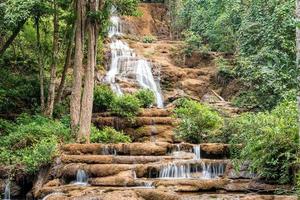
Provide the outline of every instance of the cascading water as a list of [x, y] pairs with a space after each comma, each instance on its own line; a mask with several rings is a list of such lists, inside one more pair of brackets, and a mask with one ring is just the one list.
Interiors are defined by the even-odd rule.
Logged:
[[213, 179], [218, 177], [219, 176], [223, 175], [225, 171], [225, 166], [224, 164], [214, 163], [210, 164], [204, 163], [202, 163], [202, 174], [201, 178], [206, 179]]
[[4, 195], [4, 200], [10, 200], [11, 193], [10, 192], [10, 183], [8, 180], [5, 186]]
[[109, 30], [109, 36], [112, 41], [110, 45], [111, 51], [111, 62], [110, 69], [104, 79], [105, 82], [109, 83], [113, 91], [118, 95], [122, 95], [123, 93], [120, 86], [115, 79], [120, 78], [136, 78], [134, 79], [141, 88], [150, 89], [155, 94], [157, 107], [163, 108], [163, 101], [161, 93], [159, 88], [159, 84], [156, 84], [155, 80], [152, 73], [152, 68], [151, 64], [147, 61], [143, 59], [137, 57], [133, 50], [134, 49], [129, 48], [128, 44], [118, 39], [118, 37], [122, 35], [122, 27], [121, 20], [118, 16], [114, 15], [110, 19], [112, 25]]
[[218, 178], [218, 177], [223, 175], [225, 171], [226, 165], [222, 163], [207, 163], [203, 161], [201, 163], [193, 161], [194, 160], [190, 160], [186, 163], [179, 163], [173, 162], [168, 164], [161, 167], [158, 173], [157, 178], [166, 179], [182, 179], [186, 178], [199, 179], [213, 179]]
[[102, 155], [117, 155], [117, 152], [115, 148], [110, 147], [106, 145], [107, 146], [103, 146], [101, 152], [102, 150]]
[[200, 145], [197, 145], [193, 146], [193, 152], [195, 155], [194, 159], [196, 160], [200, 160], [201, 158], [201, 152]]
[[159, 176], [159, 178], [173, 178], [177, 179], [184, 178], [191, 178], [191, 168], [189, 164], [183, 164], [171, 163], [167, 165], [162, 167], [162, 169], [160, 169]]
[[80, 168], [77, 172], [76, 176], [76, 180], [75, 184], [82, 185], [87, 185], [88, 181], [88, 177], [85, 171], [81, 169]]

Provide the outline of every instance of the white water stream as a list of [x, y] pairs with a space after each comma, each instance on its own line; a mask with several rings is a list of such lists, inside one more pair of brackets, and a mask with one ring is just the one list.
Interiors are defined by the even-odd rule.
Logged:
[[4, 196], [4, 200], [10, 200], [11, 198], [10, 183], [8, 180], [5, 186]]
[[151, 90], [155, 94], [157, 107], [162, 108], [163, 106], [163, 99], [159, 87], [159, 83], [156, 82], [152, 73], [152, 66], [147, 60], [137, 57], [133, 49], [130, 48], [127, 43], [117, 38], [122, 35], [122, 25], [121, 20], [118, 16], [114, 15], [110, 18], [111, 24], [109, 31], [109, 37], [111, 38], [111, 42], [110, 46], [111, 50], [111, 63], [110, 68], [104, 79], [105, 82], [109, 83], [112, 89], [116, 94], [121, 95], [123, 94], [122, 90], [120, 86], [117, 82], [117, 79], [124, 78], [131, 79], [133, 78], [138, 85], [142, 88]]
[[80, 169], [77, 171], [76, 178], [76, 182], [73, 184], [80, 185], [87, 185], [88, 183], [88, 177], [85, 171]]

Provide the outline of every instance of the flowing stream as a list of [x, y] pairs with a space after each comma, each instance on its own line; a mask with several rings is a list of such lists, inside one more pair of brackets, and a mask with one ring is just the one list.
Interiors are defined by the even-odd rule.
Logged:
[[10, 200], [11, 194], [10, 187], [10, 183], [8, 180], [5, 186], [4, 196], [4, 200]]
[[160, 90], [158, 81], [156, 82], [152, 73], [152, 68], [151, 63], [144, 59], [137, 57], [133, 49], [130, 48], [127, 43], [117, 38], [122, 35], [122, 26], [121, 19], [117, 15], [113, 15], [110, 19], [112, 25], [110, 26], [109, 31], [109, 37], [111, 38], [111, 42], [110, 46], [111, 50], [111, 63], [110, 68], [104, 79], [105, 82], [109, 83], [113, 91], [118, 95], [122, 95], [123, 92], [117, 80], [121, 78], [124, 79], [133, 79], [140, 87], [145, 89], [149, 89], [155, 94], [157, 107], [163, 108], [163, 99]]
[[88, 183], [88, 177], [85, 171], [81, 169], [80, 168], [77, 172], [76, 176], [76, 180], [75, 184], [78, 185], [87, 185]]

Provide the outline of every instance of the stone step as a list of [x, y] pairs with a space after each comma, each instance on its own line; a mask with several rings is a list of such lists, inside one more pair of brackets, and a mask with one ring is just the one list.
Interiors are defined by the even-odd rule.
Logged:
[[102, 155], [62, 155], [61, 158], [62, 162], [67, 164], [70, 163], [77, 163], [96, 164], [143, 164], [157, 162], [163, 161], [167, 161], [178, 160], [178, 159], [183, 160], [193, 159], [194, 158], [194, 154], [190, 153], [185, 153], [187, 154], [180, 157], [176, 156], [132, 156]]
[[113, 127], [117, 129], [122, 129], [130, 127], [139, 127], [147, 125], [165, 125], [176, 126], [178, 120], [174, 118], [170, 117], [137, 117], [133, 120], [117, 117], [96, 117], [92, 118], [92, 123], [93, 123], [99, 128], [107, 126]]
[[[100, 161], [104, 164], [90, 164], [93, 162], [79, 163], [73, 163], [62, 165], [58, 171], [60, 172], [57, 178], [63, 178], [68, 182], [76, 179], [77, 171], [82, 170], [86, 173], [88, 177], [93, 178], [101, 178], [110, 176], [114, 176], [120, 173], [127, 171], [131, 171], [135, 177], [140, 178], [160, 178], [162, 173], [167, 175], [161, 176], [168, 178], [168, 173], [170, 177], [174, 176], [176, 179], [175, 171], [186, 174], [192, 178], [195, 177], [201, 177], [200, 174], [205, 172], [212, 176], [224, 176], [229, 173], [228, 169], [231, 169], [230, 160], [213, 160], [209, 159], [197, 160], [165, 160], [161, 159], [156, 162], [143, 163], [137, 164], [125, 164], [133, 161], [129, 159], [128, 162], [124, 161], [119, 161], [125, 163], [123, 164], [109, 163], [112, 157], [107, 157]], [[152, 161], [153, 157], [146, 158]], [[119, 160], [123, 159], [120, 156], [118, 159]], [[78, 157], [73, 160], [79, 161], [83, 160], [76, 160]], [[170, 172], [163, 172], [167, 170]]]
[[[181, 143], [177, 144], [173, 144], [171, 148], [172, 148], [172, 151], [181, 150], [179, 151], [193, 152], [194, 147], [200, 147], [200, 152], [201, 158], [221, 159], [229, 158], [230, 156], [230, 149], [231, 145], [230, 144], [214, 143], [208, 143], [196, 144], [184, 143]], [[237, 145], [238, 148], [241, 145]]]
[[[138, 115], [138, 117], [169, 117], [172, 113], [173, 112], [169, 109], [152, 108], [148, 108], [150, 109], [143, 109]], [[101, 113], [93, 113], [93, 115], [91, 115], [95, 118], [102, 117], [109, 117], [114, 116], [109, 112], [103, 112]]]
[[42, 189], [42, 196], [40, 196], [41, 199], [47, 195], [48, 196], [47, 200], [89, 200], [93, 199], [110, 200], [155, 200], [159, 199], [166, 200], [211, 200], [215, 199], [226, 200], [296, 200], [298, 199], [296, 195], [277, 195], [269, 194], [243, 193], [236, 193], [214, 192], [215, 193], [206, 192], [202, 193], [198, 192], [181, 193], [177, 192], [151, 188], [147, 189], [143, 188], [127, 187], [128, 188], [121, 187], [119, 188], [115, 187], [111, 188], [88, 186], [90, 187], [84, 187], [72, 185], [67, 186], [51, 187], [46, 187]]
[[174, 127], [169, 125], [154, 125], [156, 126], [150, 125], [145, 125], [138, 128], [125, 128], [123, 131], [132, 138], [134, 142], [149, 142], [153, 141], [153, 138], [156, 141], [163, 142], [167, 142], [171, 143], [175, 140]]
[[158, 156], [167, 155], [168, 149], [172, 148], [170, 143], [157, 142], [155, 143], [148, 142], [150, 143], [130, 143], [108, 144], [101, 144], [97, 143], [93, 144], [71, 144], [65, 145], [61, 148], [65, 154], [74, 155], [90, 154], [99, 155], [109, 155], [107, 154], [115, 155], [113, 154], [122, 155], [138, 155], [142, 156], [143, 155], [147, 156], [151, 155]]
[[180, 152], [184, 152], [191, 153], [195, 151], [194, 147], [200, 147], [200, 154], [201, 158], [220, 159], [226, 159], [230, 157], [230, 144], [212, 143], [205, 143], [197, 145], [187, 143], [173, 144], [165, 142], [152, 142], [142, 143], [136, 142], [134, 143], [105, 144], [96, 143], [90, 144], [71, 144], [65, 145], [61, 148], [63, 152], [67, 155], [119, 155], [142, 156], [169, 156], [176, 155]]

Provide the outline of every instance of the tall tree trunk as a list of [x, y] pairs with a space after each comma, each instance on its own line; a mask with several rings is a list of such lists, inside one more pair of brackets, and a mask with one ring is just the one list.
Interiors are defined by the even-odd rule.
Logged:
[[84, 31], [85, 9], [85, 4], [84, 0], [76, 0], [76, 21], [75, 42], [75, 55], [73, 71], [73, 81], [72, 92], [70, 102], [71, 127], [73, 133], [76, 133], [78, 129], [80, 116], [81, 106], [81, 99], [82, 77], [82, 72], [81, 74], [82, 68], [83, 55], [84, 41]]
[[63, 71], [61, 77], [60, 83], [58, 88], [57, 95], [55, 101], [56, 103], [60, 103], [62, 99], [63, 92], [65, 87], [65, 83], [67, 72], [71, 65], [73, 49], [73, 44], [75, 36], [75, 32], [76, 28], [75, 22], [74, 22], [71, 29], [71, 34], [70, 38], [68, 42], [67, 48], [65, 61]]
[[[96, 63], [97, 41], [99, 29], [98, 23], [95, 19], [89, 18], [87, 23], [88, 41], [88, 47], [87, 66], [85, 72], [85, 78], [83, 95], [82, 100], [82, 107], [80, 118], [80, 126], [78, 134], [78, 139], [85, 140], [88, 144], [90, 141], [91, 122], [92, 116], [93, 102], [94, 80], [94, 74]], [[89, 11], [93, 13], [97, 12], [102, 4], [99, 0], [89, 0], [89, 5], [88, 3]]]
[[[296, 47], [297, 51], [296, 60], [296, 64], [300, 71], [300, 68], [300, 36], [300, 0], [296, 0]], [[300, 125], [300, 90], [298, 87], [298, 93], [297, 97], [298, 105], [299, 123], [299, 127]], [[299, 131], [299, 144], [300, 142], [300, 129]], [[298, 78], [298, 82], [300, 82], [300, 75]], [[300, 83], [298, 86], [300, 87]]]
[[53, 113], [55, 96], [55, 90], [56, 72], [58, 56], [58, 46], [59, 34], [59, 30], [58, 11], [57, 4], [56, 0], [54, 0], [53, 3], [54, 11], [53, 22], [54, 26], [53, 37], [53, 41], [52, 60], [50, 78], [50, 83], [48, 91], [47, 106], [47, 107], [44, 114], [49, 117], [52, 117]]
[[[43, 112], [45, 108], [45, 104], [44, 89], [44, 67], [41, 60], [41, 56], [37, 56], [37, 59], [39, 67], [39, 71], [40, 87], [40, 96], [41, 112]], [[40, 55], [42, 50], [41, 48], [40, 37], [40, 31], [39, 24], [40, 16], [36, 16], [35, 19], [36, 30], [37, 48], [37, 55]]]
[[27, 20], [22, 20], [24, 21], [21, 21], [13, 32], [12, 34], [0, 49], [0, 57], [4, 54], [7, 49], [12, 43], [17, 36], [18, 34], [21, 30], [26, 21]]

